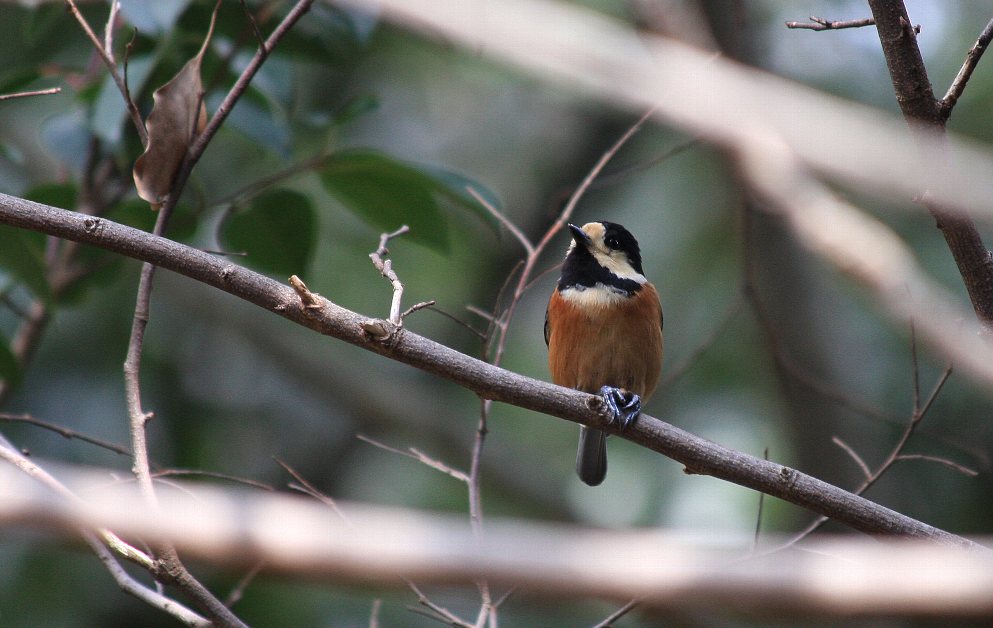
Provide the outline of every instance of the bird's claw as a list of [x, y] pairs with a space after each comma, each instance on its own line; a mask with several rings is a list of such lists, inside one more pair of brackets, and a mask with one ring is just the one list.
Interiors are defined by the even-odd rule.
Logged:
[[640, 396], [632, 392], [609, 386], [603, 386], [599, 391], [611, 413], [609, 420], [610, 424], [618, 423], [620, 431], [627, 429], [639, 415], [641, 410], [641, 401]]

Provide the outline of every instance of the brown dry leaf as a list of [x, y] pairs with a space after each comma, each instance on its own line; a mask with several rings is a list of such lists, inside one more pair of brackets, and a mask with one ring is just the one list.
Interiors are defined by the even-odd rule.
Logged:
[[190, 145], [207, 124], [207, 114], [202, 100], [203, 92], [200, 72], [202, 61], [212, 35], [220, 2], [218, 0], [214, 10], [208, 32], [200, 49], [171, 80], [157, 89], [153, 95], [153, 107], [146, 121], [148, 143], [144, 152], [136, 161], [133, 170], [133, 176], [139, 196], [150, 203], [153, 209], [158, 209], [171, 188], [173, 181]]

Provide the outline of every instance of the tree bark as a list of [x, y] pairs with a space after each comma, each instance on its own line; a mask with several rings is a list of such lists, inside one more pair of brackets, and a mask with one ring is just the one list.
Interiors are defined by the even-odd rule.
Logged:
[[[944, 122], [939, 101], [935, 99], [931, 84], [916, 39], [916, 34], [902, 0], [868, 0], [890, 74], [898, 104], [911, 129], [919, 136], [946, 137]], [[959, 213], [955, 213], [927, 200], [924, 194], [924, 204], [934, 218], [944, 237], [962, 278], [977, 316], [989, 333], [993, 333], [993, 259], [984, 244], [972, 219]], [[947, 155], [929, 155], [939, 171], [949, 167]]]

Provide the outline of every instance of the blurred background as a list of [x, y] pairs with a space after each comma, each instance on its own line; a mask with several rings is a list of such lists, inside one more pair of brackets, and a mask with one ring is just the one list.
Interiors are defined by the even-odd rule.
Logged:
[[[169, 235], [208, 250], [245, 251], [237, 260], [282, 280], [294, 273], [334, 303], [366, 315], [387, 316], [392, 290], [368, 261], [381, 233], [411, 222], [413, 232], [390, 242], [390, 257], [405, 287], [404, 307], [430, 299], [444, 312], [482, 331], [488, 321], [466, 308], [490, 311], [524, 251], [482, 208], [458, 196], [459, 182], [471, 181], [533, 240], [539, 240], [595, 161], [640, 117], [585, 94], [538, 81], [439, 39], [409, 33], [372, 15], [318, 3], [266, 65], [195, 171]], [[626, 225], [642, 244], [645, 272], [661, 292], [667, 325], [663, 381], [646, 412], [726, 446], [787, 464], [844, 488], [855, 488], [863, 478], [855, 462], [832, 438], [840, 438], [874, 468], [891, 452], [913, 411], [915, 369], [926, 397], [946, 366], [921, 346], [914, 364], [910, 323], [887, 319], [867, 294], [801, 248], [778, 220], [761, 212], [720, 152], [673, 129], [649, 123], [618, 153], [579, 204], [573, 222], [608, 219]], [[467, 514], [466, 486], [414, 460], [371, 446], [359, 434], [396, 448], [414, 447], [455, 468], [467, 469], [481, 404], [472, 393], [427, 374], [313, 333], [227, 295], [166, 271], [157, 275], [141, 376], [154, 466], [224, 473], [285, 489], [290, 477], [273, 459], [281, 459], [331, 497]], [[111, 81], [78, 26], [58, 1], [0, 5], [0, 94], [59, 85], [61, 94], [0, 102], [0, 190], [76, 209], [93, 159], [106, 160], [109, 217], [149, 229], [154, 217], [129, 189], [131, 165], [141, 149]], [[603, 486], [589, 489], [573, 474], [577, 426], [508, 406], [494, 405], [482, 461], [484, 515], [621, 527], [663, 527], [737, 538], [753, 534], [759, 514], [759, 494], [712, 478], [684, 475], [679, 464], [622, 440], [610, 439], [610, 472]], [[877, 36], [873, 28], [825, 32], [785, 29], [785, 20], [861, 18], [870, 14], [863, 2], [584, 0], [578, 3], [648, 31], [671, 35], [835, 95], [899, 113]], [[124, 446], [129, 442], [122, 373], [140, 264], [83, 251], [86, 277], [53, 295], [48, 320], [23, 368], [8, 373], [0, 411], [22, 413]], [[954, 372], [904, 452], [943, 457], [979, 472], [974, 478], [924, 460], [895, 464], [866, 496], [929, 524], [962, 534], [992, 533], [990, 395]], [[172, 620], [120, 593], [96, 558], [78, 545], [23, 531], [3, 530], [0, 541], [0, 623], [7, 625], [171, 625]], [[432, 625], [407, 607], [417, 603], [411, 592], [301, 582], [262, 574], [253, 580], [234, 610], [251, 625], [365, 626], [377, 597], [383, 625]], [[212, 2], [124, 1], [116, 32], [119, 56], [136, 28], [128, 80], [144, 113], [151, 105], [151, 91], [174, 75], [201, 44]], [[936, 94], [943, 94], [993, 10], [993, 3], [910, 0], [907, 4]], [[915, 251], [922, 266], [971, 309], [944, 241], [927, 212], [845, 190], [844, 195], [894, 228]], [[380, 212], [335, 187], [332, 165], [368, 153], [382, 157], [383, 189], [395, 191], [412, 171], [431, 192], [422, 213]], [[542, 331], [544, 309], [557, 275], [553, 268], [525, 294], [509, 326], [503, 367], [548, 380]], [[255, 47], [240, 5], [225, 1], [204, 67], [207, 110], [213, 111]], [[505, 626], [594, 625], [618, 606], [603, 600], [546, 600], [518, 590], [500, 610]], [[35, 458], [130, 470], [129, 457], [25, 424], [3, 422], [2, 434]], [[991, 60], [982, 62], [948, 123], [958, 133], [990, 142]], [[0, 256], [0, 333], [10, 346], [38, 294], [9, 256]], [[422, 310], [405, 319], [407, 328], [471, 355], [483, 354], [479, 335], [435, 311]], [[616, 625], [755, 623], [756, 619], [700, 610], [680, 616], [635, 611]], [[769, 497], [761, 510], [762, 532], [789, 533], [813, 521], [813, 514]], [[271, 191], [292, 192], [294, 231], [261, 228], [273, 215]], [[442, 604], [473, 617], [479, 600], [473, 587], [430, 592]], [[243, 576], [196, 563], [191, 569], [222, 597]], [[287, 9], [282, 2], [248, 2], [265, 33]], [[569, 239], [560, 233], [537, 267], [542, 272], [559, 263]], [[2, 227], [0, 246], [40, 246], [44, 243]], [[99, 2], [82, 4], [92, 25], [103, 25], [109, 7]], [[297, 171], [260, 190], [257, 182], [289, 168]], [[320, 168], [295, 167], [316, 155], [328, 157]], [[811, 119], [810, 142], [818, 141], [818, 120]]]

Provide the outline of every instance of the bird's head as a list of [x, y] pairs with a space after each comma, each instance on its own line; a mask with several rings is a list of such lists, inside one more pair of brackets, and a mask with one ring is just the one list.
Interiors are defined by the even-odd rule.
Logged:
[[638, 283], [645, 283], [639, 246], [636, 240], [628, 230], [619, 224], [605, 221], [589, 222], [581, 227], [571, 224], [569, 228], [573, 240], [567, 252], [566, 265], [575, 266], [596, 275], [601, 275], [601, 268], [621, 280], [632, 280]]

